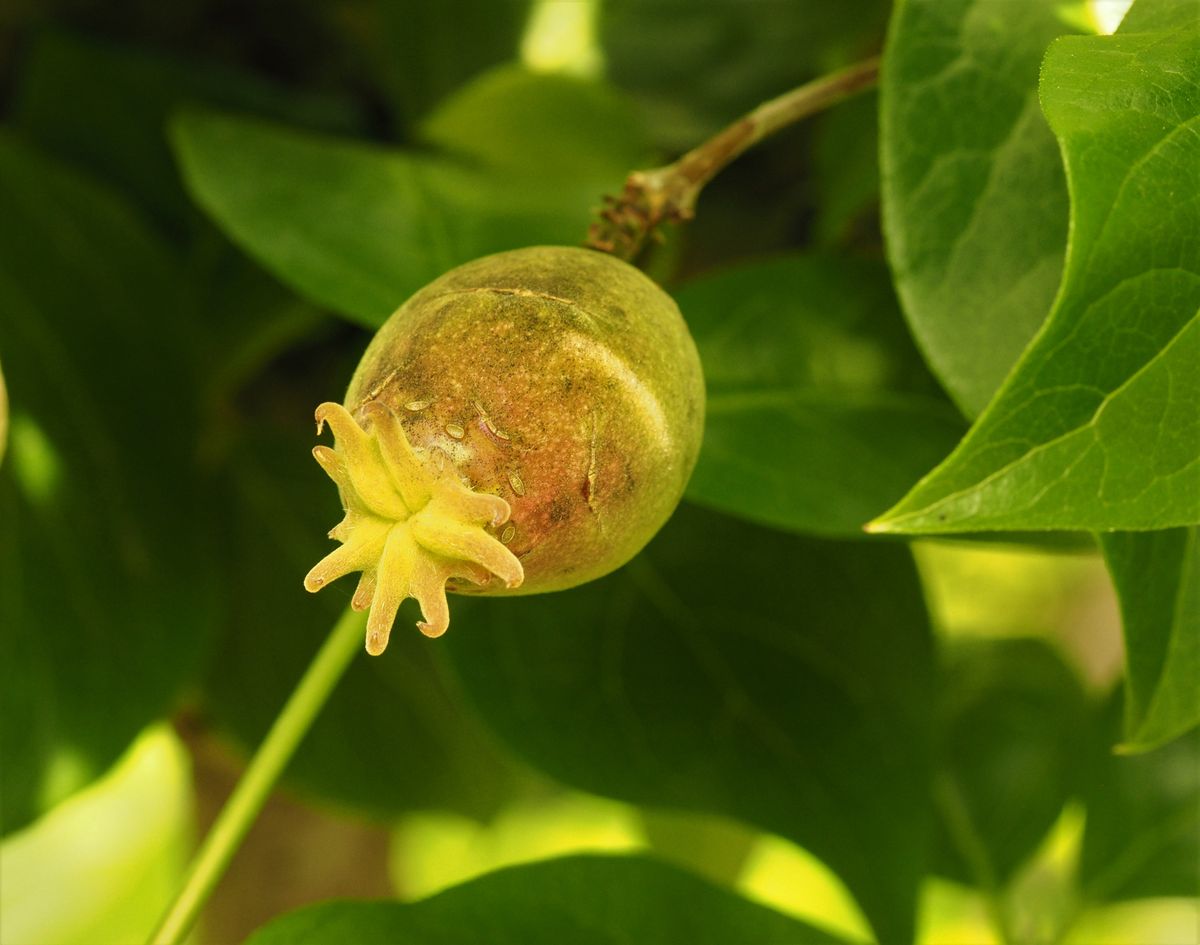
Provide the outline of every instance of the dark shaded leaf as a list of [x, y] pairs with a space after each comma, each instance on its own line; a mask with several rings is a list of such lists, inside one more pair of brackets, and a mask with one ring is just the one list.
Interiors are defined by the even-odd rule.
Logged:
[[936, 868], [945, 875], [971, 885], [995, 889], [1005, 884], [1039, 845], [1080, 783], [1079, 772], [1085, 760], [1089, 708], [1078, 680], [1056, 651], [1038, 639], [1012, 639], [991, 641], [963, 641], [949, 649], [942, 672], [941, 749], [937, 789], [938, 829]]
[[817, 118], [814, 131], [813, 176], [818, 202], [813, 235], [818, 245], [832, 246], [846, 240], [860, 221], [878, 211], [880, 188], [879, 151], [878, 143], [879, 107], [878, 95], [873, 91], [858, 96], [840, 104]]
[[514, 59], [531, 5], [530, 0], [445, 0], [433, 5], [421, 0], [380, 0], [369, 7], [378, 18], [366, 20], [354, 39], [354, 47], [365, 51], [394, 106], [400, 126], [412, 127], [443, 99], [481, 71]]
[[0, 475], [0, 668], [0, 741], [3, 830], [21, 826], [104, 770], [144, 726], [168, 711], [183, 685], [201, 666], [214, 625], [217, 596], [211, 559], [210, 496], [195, 472], [196, 395], [187, 353], [194, 327], [173, 316], [179, 305], [179, 265], [128, 206], [106, 189], [59, 166], [42, 153], [5, 136], [0, 139], [0, 339], [12, 414], [8, 448]]
[[705, 437], [700, 460], [687, 490], [690, 499], [762, 523], [818, 534], [858, 536], [874, 510], [903, 493], [926, 466], [950, 450], [964, 429], [952, 407], [930, 395], [936, 390], [906, 334], [882, 265], [831, 256], [797, 256], [739, 267], [689, 283], [675, 293], [700, 349], [709, 391]]
[[352, 941], [359, 945], [501, 945], [626, 945], [640, 943], [695, 945], [728, 945], [733, 942], [752, 942], [756, 945], [837, 945], [844, 940], [725, 891], [676, 868], [641, 857], [578, 856], [500, 870], [413, 904], [333, 902], [314, 906], [277, 919], [254, 934], [246, 945], [333, 945]]
[[645, 553], [612, 577], [554, 596], [457, 604], [456, 629], [445, 640], [467, 690], [497, 733], [542, 770], [575, 786], [639, 804], [722, 813], [787, 837], [813, 851], [844, 879], [883, 941], [903, 941], [911, 938], [916, 884], [922, 872], [926, 829], [932, 670], [927, 621], [911, 561], [902, 547], [847, 545], [801, 539], [683, 506]]
[[1125, 750], [1144, 750], [1165, 742], [1200, 724], [1200, 529], [1194, 527], [1146, 533], [1117, 533], [1101, 537], [1101, 542], [1121, 603], [1126, 652], [1126, 683], [1124, 743]]
[[1096, 732], [1083, 797], [1088, 812], [1079, 871], [1083, 895], [1090, 900], [1105, 901], [1166, 896], [1200, 896], [1200, 732], [1195, 731], [1153, 751], [1135, 757], [1113, 753], [1112, 744], [1120, 738], [1122, 712], [1119, 699], [1113, 699]]
[[600, 33], [608, 76], [621, 88], [630, 92], [643, 110], [656, 144], [669, 149], [685, 151], [765, 100], [780, 95], [821, 73], [877, 52], [887, 16], [887, 4], [878, 0], [848, 0], [835, 6], [798, 3], [793, 0], [706, 0], [702, 4], [687, 0], [607, 0], [600, 7]]
[[[314, 597], [302, 588], [302, 577], [330, 548], [324, 532], [340, 517], [338, 500], [325, 475], [308, 455], [310, 440], [262, 428], [246, 430], [234, 450], [227, 552], [234, 609], [205, 687], [207, 705], [216, 723], [249, 748], [257, 746], [340, 613], [347, 607], [354, 583], [335, 586]], [[496, 810], [510, 786], [510, 770], [471, 718], [455, 701], [430, 653], [437, 645], [414, 631], [405, 634], [398, 626], [385, 659], [357, 657], [293, 759], [287, 774], [292, 784], [308, 794], [385, 819], [412, 809], [444, 808], [483, 818]], [[302, 419], [303, 434], [312, 431], [307, 418]]]
[[111, 45], [94, 39], [48, 32], [36, 38], [25, 61], [12, 106], [12, 122], [38, 144], [77, 163], [130, 194], [161, 222], [177, 230], [185, 227], [196, 213], [182, 187], [168, 144], [166, 124], [171, 111], [182, 105], [204, 102], [298, 122], [332, 131], [352, 131], [362, 120], [357, 107], [342, 99], [295, 93], [251, 75], [203, 62], [190, 62], [137, 48]]

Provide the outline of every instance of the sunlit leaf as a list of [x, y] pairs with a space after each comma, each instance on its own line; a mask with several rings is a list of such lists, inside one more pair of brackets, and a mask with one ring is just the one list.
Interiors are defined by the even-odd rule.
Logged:
[[1156, 30], [1149, 17], [1137, 21], [1145, 31], [1058, 39], [1048, 51], [1040, 80], [1043, 109], [1063, 148], [1071, 193], [1072, 235], [1062, 286], [1052, 315], [993, 402], [957, 450], [876, 524], [876, 530], [909, 533], [1019, 528], [1152, 529], [1200, 522], [1200, 301], [1200, 203], [1191, 197], [1200, 191], [1200, 90], [1193, 78], [1200, 68], [1200, 23], [1171, 31]]
[[896, 286], [914, 334], [932, 368], [967, 414], [976, 415], [988, 402], [1048, 312], [1059, 282], [1067, 229], [1067, 195], [1059, 151], [1038, 105], [1038, 68], [1049, 41], [1069, 30], [1052, 3], [1035, 0], [900, 0], [892, 18], [881, 79], [881, 158], [884, 225]]

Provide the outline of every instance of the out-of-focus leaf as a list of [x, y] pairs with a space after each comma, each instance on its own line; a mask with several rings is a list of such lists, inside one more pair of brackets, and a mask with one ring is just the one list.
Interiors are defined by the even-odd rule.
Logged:
[[880, 0], [851, 0], [835, 5], [798, 3], [793, 0], [758, 0], [752, 4], [735, 0], [605, 0], [600, 9], [600, 28], [607, 73], [618, 86], [630, 92], [642, 108], [657, 145], [674, 150], [685, 151], [763, 101], [779, 95], [817, 75], [877, 51], [886, 20], [888, 5]]
[[0, 366], [0, 462], [3, 462], [5, 452], [7, 444], [8, 430], [8, 409], [7, 388], [4, 381], [2, 366]]
[[0, 828], [19, 827], [103, 771], [142, 728], [169, 709], [181, 687], [201, 664], [214, 623], [216, 594], [210, 556], [208, 494], [194, 472], [195, 393], [186, 350], [193, 340], [187, 324], [173, 315], [179, 307], [179, 263], [152, 237], [142, 220], [117, 197], [10, 137], [1, 137], [0, 156], [0, 338], [12, 412], [8, 454], [0, 471], [0, 752], [5, 762], [0, 768]]
[[[5, 837], [0, 849], [0, 941], [33, 945], [88, 945], [142, 941], [177, 892], [194, 838], [193, 781], [187, 749], [164, 722], [143, 732], [104, 776], [18, 833]], [[71, 895], [55, 895], [58, 890], [71, 890]]]
[[311, 306], [295, 298], [219, 235], [187, 197], [168, 145], [166, 122], [173, 109], [187, 102], [209, 102], [238, 107], [332, 130], [351, 130], [360, 123], [357, 107], [339, 99], [286, 90], [253, 76], [202, 62], [195, 62], [70, 35], [47, 32], [34, 38], [13, 99], [13, 122], [31, 140], [116, 185], [154, 217], [164, 232], [190, 240], [181, 272], [179, 317], [203, 326], [190, 351], [205, 389], [206, 413], [269, 356], [318, 327], [323, 317]]
[[442, 0], [434, 5], [422, 0], [380, 0], [368, 9], [379, 19], [364, 19], [354, 38], [354, 47], [364, 50], [392, 101], [400, 125], [412, 126], [442, 100], [476, 74], [515, 57], [530, 8], [530, 0]]
[[493, 729], [541, 770], [584, 789], [645, 805], [720, 813], [783, 835], [809, 849], [842, 877], [883, 941], [907, 941], [912, 935], [914, 896], [923, 865], [927, 819], [932, 661], [927, 621], [911, 561], [903, 547], [809, 541], [684, 506], [642, 556], [609, 578], [554, 596], [456, 603], [455, 627], [445, 642], [464, 685]]
[[[1043, 109], [1062, 145], [1071, 192], [1072, 234], [1063, 282], [1053, 313], [997, 396], [956, 451], [875, 525], [877, 530], [912, 534], [974, 530], [1080, 528], [1107, 531], [1163, 528], [1200, 523], [1200, 275], [1200, 201], [1200, 87], [1193, 79], [1200, 70], [1200, 20], [1180, 30], [1156, 30], [1149, 15], [1136, 20], [1145, 31], [1058, 39], [1046, 54], [1041, 85]], [[1032, 185], [1014, 180], [1015, 190]]]
[[[537, 74], [515, 66], [492, 70], [443, 103], [420, 127], [421, 142], [504, 173], [541, 178], [548, 175], [556, 179], [556, 186], [578, 187], [579, 180], [591, 185], [611, 181], [651, 161], [640, 127], [632, 117], [628, 103], [605, 85], [565, 75]], [[614, 138], [600, 146], [599, 129]]]
[[1093, 740], [1092, 762], [1086, 770], [1083, 794], [1087, 815], [1080, 866], [1082, 893], [1087, 899], [1102, 901], [1170, 896], [1200, 897], [1200, 732], [1194, 731], [1146, 754], [1130, 756], [1113, 753], [1112, 744], [1120, 738], [1122, 711], [1118, 699], [1113, 699]]
[[1038, 105], [1038, 68], [1048, 43], [1069, 30], [1053, 4], [1035, 0], [899, 0], [892, 18], [881, 77], [881, 157], [884, 230], [898, 291], [912, 330], [935, 373], [968, 415], [975, 415], [986, 405], [1050, 309], [1060, 278], [1067, 228], [1067, 194], [1059, 151]]
[[[247, 430], [234, 450], [227, 545], [234, 607], [205, 688], [207, 708], [217, 724], [250, 749], [258, 744], [338, 616], [347, 607], [354, 584], [335, 585], [314, 597], [302, 588], [303, 574], [330, 549], [324, 532], [340, 517], [337, 493], [307, 453], [311, 442], [264, 428]], [[402, 612], [385, 660], [357, 657], [301, 746], [287, 773], [293, 784], [309, 794], [386, 819], [413, 809], [440, 808], [482, 818], [495, 811], [511, 784], [511, 770], [451, 694], [430, 654], [434, 644], [415, 631], [401, 632], [408, 615]], [[303, 432], [312, 431], [305, 417]]]
[[[512, 92], [536, 114], [541, 93], [560, 110], [570, 95], [577, 94], [580, 109], [595, 120], [575, 122], [563, 135], [549, 123], [537, 134], [532, 118], [523, 124], [522, 133], [543, 142], [539, 159], [520, 169], [503, 166], [515, 147], [496, 141], [500, 164], [488, 165], [472, 143], [471, 160], [380, 148], [299, 133], [261, 122], [201, 112], [186, 113], [175, 125], [175, 143], [184, 174], [194, 197], [235, 241], [286, 283], [312, 299], [368, 326], [377, 326], [413, 291], [453, 266], [490, 252], [537, 244], [578, 243], [584, 238], [592, 211], [602, 193], [618, 190], [624, 174], [644, 152], [632, 115], [624, 124], [613, 121], [613, 109], [591, 112], [595, 94], [587, 85], [555, 76], [465, 90], [462, 109], [476, 109], [490, 97], [497, 110], [504, 104], [501, 93]], [[435, 117], [430, 124], [440, 145], [464, 144], [453, 101], [445, 124]], [[595, 155], [574, 177], [575, 157], [588, 150]]]
[[1003, 885], [1041, 842], [1079, 785], [1079, 771], [1086, 757], [1088, 706], [1077, 678], [1054, 650], [1038, 639], [964, 640], [949, 650], [941, 676], [941, 744], [937, 782], [938, 835], [935, 864], [938, 871], [958, 881], [993, 889]]
[[708, 506], [751, 520], [800, 532], [831, 536], [861, 537], [862, 529], [881, 499], [902, 494], [923, 466], [945, 452], [963, 431], [954, 410], [939, 400], [879, 395], [857, 397], [827, 393], [784, 390], [757, 393], [715, 393], [709, 396], [703, 450], [687, 491], [688, 497]]
[[204, 102], [294, 121], [332, 131], [351, 131], [362, 122], [355, 106], [344, 100], [296, 93], [247, 74], [203, 62], [196, 62], [60, 33], [44, 33], [35, 38], [24, 62], [12, 105], [12, 122], [36, 143], [87, 168], [134, 197], [160, 221], [178, 230], [196, 213], [184, 192], [168, 145], [166, 123], [171, 111], [182, 104]]
[[685, 285], [675, 294], [699, 346], [708, 385], [707, 421], [702, 453], [687, 491], [690, 499], [762, 523], [818, 534], [858, 536], [873, 510], [902, 495], [921, 471], [954, 446], [964, 429], [954, 409], [931, 395], [935, 388], [905, 332], [883, 266], [831, 256], [798, 256], [738, 267]]
[[1200, 529], [1193, 527], [1146, 533], [1118, 533], [1102, 536], [1101, 542], [1121, 603], [1126, 649], [1126, 681], [1124, 749], [1145, 751], [1200, 724], [1200, 536]]
[[756, 945], [840, 945], [844, 940], [725, 891], [676, 868], [641, 857], [578, 856], [500, 870], [414, 904], [333, 902], [310, 907], [277, 919], [254, 933], [246, 945], [333, 945], [352, 941], [360, 945], [479, 945], [621, 945], [632, 942], [690, 945], [728, 945], [733, 942], [752, 942]]
[[868, 216], [868, 210], [877, 210], [880, 186], [878, 148], [879, 96], [872, 92], [848, 100], [820, 116], [814, 128], [813, 171], [816, 204], [815, 237], [819, 244], [829, 246], [844, 240], [860, 219]]

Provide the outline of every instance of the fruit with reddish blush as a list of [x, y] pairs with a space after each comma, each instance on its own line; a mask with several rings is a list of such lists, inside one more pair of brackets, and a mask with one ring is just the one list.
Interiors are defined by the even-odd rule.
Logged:
[[704, 383], [696, 349], [673, 299], [633, 266], [592, 249], [535, 247], [485, 257], [454, 269], [416, 293], [379, 329], [354, 374], [344, 404], [323, 403], [317, 410], [318, 430], [329, 423], [337, 445], [315, 447], [315, 457], [338, 485], [347, 516], [329, 535], [342, 543], [310, 571], [304, 584], [312, 592], [350, 571], [363, 572], [351, 605], [369, 609], [367, 650], [382, 653], [401, 601], [413, 596], [423, 612], [422, 632], [439, 636], [450, 623], [446, 593], [525, 594], [564, 589], [600, 577], [631, 559], [663, 525], [681, 498], [699, 451], [704, 419]]

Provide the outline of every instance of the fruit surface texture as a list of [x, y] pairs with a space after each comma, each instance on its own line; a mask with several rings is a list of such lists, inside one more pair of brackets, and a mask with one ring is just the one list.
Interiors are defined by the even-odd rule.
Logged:
[[704, 422], [704, 383], [696, 349], [673, 299], [633, 266], [592, 249], [535, 247], [484, 257], [452, 270], [413, 295], [376, 333], [352, 378], [344, 405], [322, 404], [317, 411], [318, 427], [330, 423], [337, 447], [317, 446], [314, 455], [339, 486], [347, 517], [329, 535], [343, 543], [310, 572], [304, 584], [314, 591], [351, 570], [363, 572], [352, 606], [369, 610], [367, 649], [382, 653], [400, 602], [414, 596], [422, 609], [421, 631], [436, 637], [450, 622], [445, 590], [481, 594], [526, 594], [565, 589], [602, 576], [631, 559], [661, 527], [680, 500], [698, 454]]

